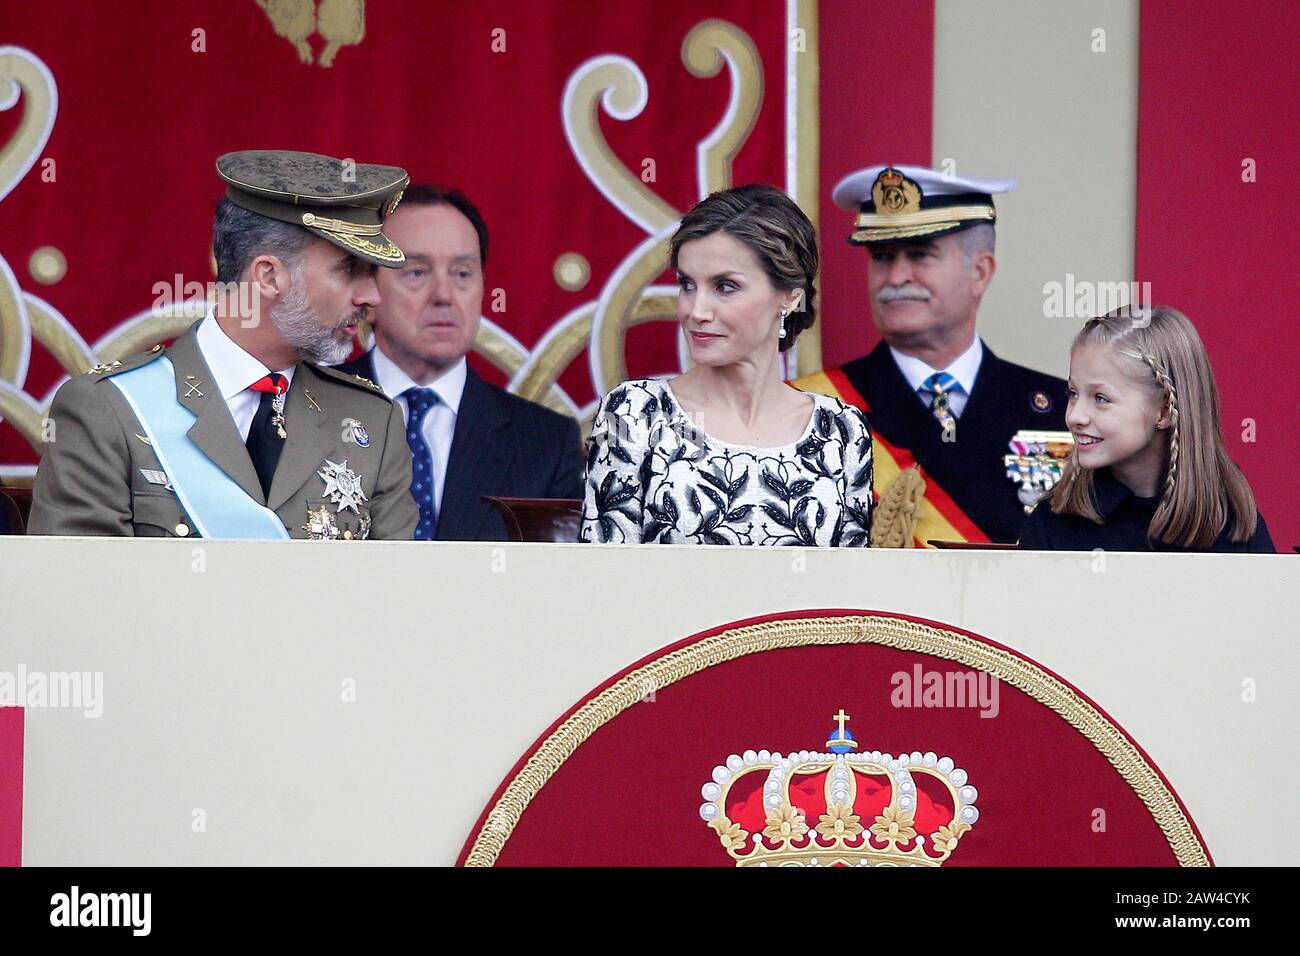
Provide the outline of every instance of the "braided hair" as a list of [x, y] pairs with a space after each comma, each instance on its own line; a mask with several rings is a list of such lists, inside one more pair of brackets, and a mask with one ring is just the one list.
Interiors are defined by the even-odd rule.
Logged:
[[1164, 395], [1164, 404], [1170, 418], [1170, 431], [1168, 461], [1162, 495], [1162, 503], [1172, 499], [1177, 476], [1179, 456], [1179, 416], [1177, 389], [1169, 374], [1162, 366], [1157, 358], [1148, 352], [1141, 352], [1138, 357], [1150, 368], [1152, 374]]
[[[1255, 530], [1257, 511], [1249, 485], [1239, 467], [1228, 457], [1221, 430], [1218, 392], [1203, 343], [1189, 319], [1175, 308], [1159, 306], [1150, 308], [1122, 308], [1088, 321], [1073, 341], [1072, 350], [1084, 345], [1103, 344], [1128, 361], [1134, 379], [1147, 388], [1169, 418], [1170, 429], [1160, 499], [1148, 529], [1149, 538], [1172, 546], [1193, 549], [1210, 547], [1226, 529], [1235, 543], [1248, 540]], [[1063, 478], [1049, 495], [1051, 509], [1058, 514], [1073, 514], [1102, 524], [1093, 496], [1093, 472], [1079, 465], [1077, 447], [1067, 464]]]

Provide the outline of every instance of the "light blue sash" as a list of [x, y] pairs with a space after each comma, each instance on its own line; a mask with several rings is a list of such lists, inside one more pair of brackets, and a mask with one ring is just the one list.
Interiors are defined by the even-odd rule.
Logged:
[[202, 538], [265, 539], [288, 539], [289, 535], [283, 523], [275, 513], [252, 499], [244, 489], [203, 453], [186, 434], [197, 418], [176, 399], [175, 370], [169, 359], [162, 357], [135, 369], [112, 377], [110, 381], [121, 391], [145, 433], [193, 528]]

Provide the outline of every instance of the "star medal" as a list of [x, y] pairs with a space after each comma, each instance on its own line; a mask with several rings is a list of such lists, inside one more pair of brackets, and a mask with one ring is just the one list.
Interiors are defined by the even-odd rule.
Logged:
[[275, 427], [279, 438], [283, 440], [287, 438], [287, 433], [285, 429], [285, 420], [284, 416], [285, 400], [285, 392], [281, 390], [277, 390], [272, 400], [271, 408], [273, 413], [271, 422]]
[[318, 475], [326, 484], [324, 494], [336, 507], [336, 513], [341, 513], [345, 508], [360, 515], [359, 504], [367, 500], [361, 486], [361, 478], [348, 468], [348, 462], [345, 458], [340, 465], [326, 459]]

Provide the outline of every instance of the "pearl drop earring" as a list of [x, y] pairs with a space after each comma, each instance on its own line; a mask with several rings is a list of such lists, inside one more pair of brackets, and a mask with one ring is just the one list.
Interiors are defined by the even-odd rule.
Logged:
[[790, 311], [782, 309], [780, 313], [780, 322], [781, 322], [779, 334], [779, 338], [785, 338], [787, 334], [785, 326], [785, 320]]

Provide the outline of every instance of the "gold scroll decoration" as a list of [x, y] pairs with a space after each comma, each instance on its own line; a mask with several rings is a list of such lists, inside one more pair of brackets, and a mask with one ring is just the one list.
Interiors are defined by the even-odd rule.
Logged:
[[[13, 135], [0, 149], [0, 199], [4, 198], [30, 170], [48, 140], [52, 128], [57, 99], [57, 90], [53, 77], [42, 63], [27, 51], [17, 47], [0, 47], [0, 110], [10, 110], [22, 97], [23, 114]], [[7, 262], [0, 258], [0, 380], [19, 386], [28, 333], [27, 318], [21, 291]]]

